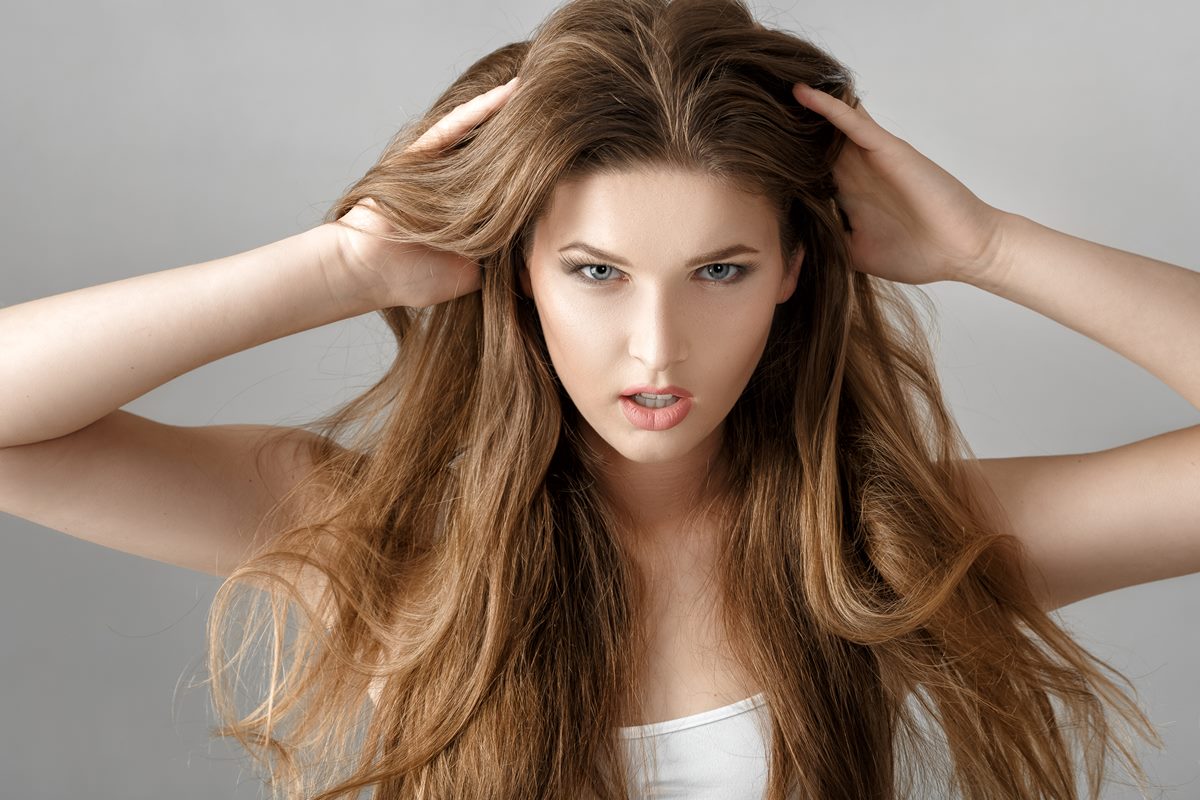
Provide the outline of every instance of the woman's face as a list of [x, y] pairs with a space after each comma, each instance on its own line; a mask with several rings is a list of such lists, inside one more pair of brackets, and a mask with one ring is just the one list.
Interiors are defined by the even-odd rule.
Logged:
[[[554, 370], [585, 421], [605, 443], [630, 461], [647, 464], [669, 462], [719, 438], [723, 421], [748, 382], [764, 350], [775, 306], [789, 298], [795, 287], [803, 252], [785, 269], [780, 251], [778, 223], [770, 203], [764, 197], [733, 191], [700, 172], [642, 170], [595, 176], [557, 186], [548, 209], [535, 228], [531, 253], [520, 278], [525, 293], [534, 299]], [[641, 385], [659, 388], [673, 385], [690, 394], [678, 409], [644, 410], [624, 395]], [[737, 251], [703, 257], [741, 245]], [[682, 407], [688, 406], [681, 421], [675, 417]]]

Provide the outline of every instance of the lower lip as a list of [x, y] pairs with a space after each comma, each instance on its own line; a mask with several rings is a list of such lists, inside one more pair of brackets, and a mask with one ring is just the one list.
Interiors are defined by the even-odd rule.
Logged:
[[646, 430], [657, 431], [669, 429], [680, 423], [688, 414], [692, 406], [691, 398], [681, 397], [672, 405], [662, 408], [649, 408], [641, 406], [628, 396], [622, 396], [620, 400], [621, 408], [629, 422], [639, 428]]

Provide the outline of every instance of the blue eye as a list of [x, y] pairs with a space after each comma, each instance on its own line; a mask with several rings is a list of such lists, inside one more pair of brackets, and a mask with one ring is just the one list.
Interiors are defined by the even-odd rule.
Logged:
[[[588, 284], [614, 283], [613, 279], [608, 281], [609, 276], [620, 271], [608, 264], [577, 261], [565, 257], [562, 262], [576, 278]], [[698, 272], [720, 269], [719, 273], [709, 272], [710, 277], [715, 275], [716, 280], [709, 280], [701, 281], [716, 284], [730, 284], [738, 282], [747, 274], [752, 271], [753, 267], [744, 265], [724, 263], [716, 263], [699, 268]], [[592, 273], [590, 278], [587, 273], [588, 269], [603, 270], [599, 273]], [[737, 271], [731, 273], [730, 268]], [[728, 277], [732, 273], [732, 278]]]

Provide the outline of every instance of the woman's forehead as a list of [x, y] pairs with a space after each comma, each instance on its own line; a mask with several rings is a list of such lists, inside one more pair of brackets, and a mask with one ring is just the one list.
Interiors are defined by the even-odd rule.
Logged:
[[[633, 242], [659, 240], [674, 233], [693, 241], [699, 237], [714, 240], [711, 250], [721, 246], [715, 239], [728, 239], [728, 231], [768, 241], [779, 235], [776, 207], [765, 195], [748, 193], [731, 187], [728, 182], [705, 172], [662, 168], [641, 168], [615, 172], [598, 172], [562, 180], [556, 185], [546, 209], [533, 226], [535, 235], [557, 248], [581, 237], [603, 249], [614, 249], [622, 241]], [[608, 241], [612, 248], [606, 248], [602, 241]]]

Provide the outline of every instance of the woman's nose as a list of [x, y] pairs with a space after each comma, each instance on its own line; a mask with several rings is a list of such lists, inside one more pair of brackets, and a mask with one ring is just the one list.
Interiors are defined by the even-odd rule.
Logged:
[[629, 338], [628, 346], [630, 355], [643, 363], [649, 372], [659, 375], [666, 373], [670, 366], [687, 358], [688, 347], [685, 315], [677, 300], [673, 301], [666, 292], [649, 293], [634, 310], [627, 330]]

